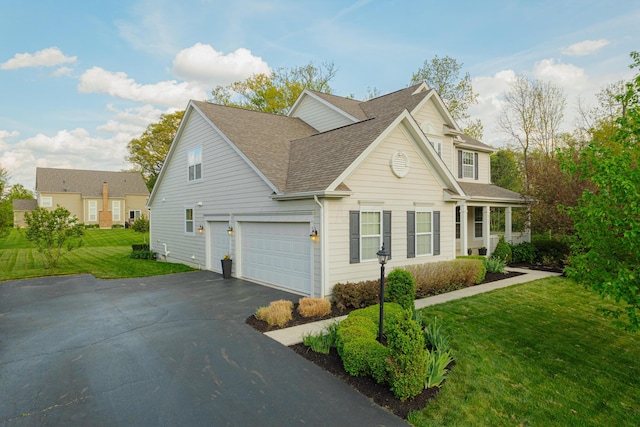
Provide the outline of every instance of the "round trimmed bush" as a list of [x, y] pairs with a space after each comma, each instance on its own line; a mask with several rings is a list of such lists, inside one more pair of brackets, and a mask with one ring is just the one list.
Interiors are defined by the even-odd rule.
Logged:
[[396, 302], [405, 309], [414, 309], [414, 303], [416, 291], [415, 281], [410, 272], [402, 269], [395, 269], [387, 276], [387, 285], [385, 295], [385, 299], [391, 302]]
[[493, 258], [497, 258], [501, 259], [504, 263], [510, 263], [512, 260], [512, 251], [510, 245], [505, 242], [504, 237], [500, 237], [500, 239], [492, 255]]

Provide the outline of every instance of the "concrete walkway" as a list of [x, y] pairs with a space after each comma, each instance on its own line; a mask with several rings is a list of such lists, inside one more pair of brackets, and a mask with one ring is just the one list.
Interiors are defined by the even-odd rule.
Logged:
[[[510, 268], [508, 271], [520, 272], [525, 274], [519, 276], [470, 287], [426, 298], [415, 300], [415, 308], [418, 309], [480, 294], [502, 288], [514, 285], [554, 276], [558, 276], [561, 274], [535, 270], [514, 268]], [[300, 343], [305, 335], [315, 334], [324, 330], [331, 323], [345, 319], [347, 315], [334, 318], [278, 330], [267, 332], [264, 334], [286, 346]]]

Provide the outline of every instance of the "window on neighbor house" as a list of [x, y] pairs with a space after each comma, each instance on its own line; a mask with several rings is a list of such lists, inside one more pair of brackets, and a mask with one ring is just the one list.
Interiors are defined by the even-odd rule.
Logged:
[[477, 238], [482, 238], [483, 236], [483, 208], [481, 207], [475, 207], [474, 210], [474, 237]]
[[141, 217], [141, 211], [139, 210], [130, 210], [129, 213], [129, 222], [134, 222]]
[[188, 151], [188, 180], [193, 181], [202, 179], [202, 147], [198, 147]]
[[112, 201], [112, 219], [114, 222], [118, 222], [121, 220], [120, 205], [120, 201]]
[[52, 207], [52, 197], [48, 196], [44, 197], [41, 197], [41, 207]]
[[456, 231], [456, 239], [460, 239], [461, 237], [461, 209], [458, 205], [458, 207], [456, 207], [455, 215]]
[[462, 177], [465, 178], [471, 178], [471, 179], [475, 178], [475, 156], [473, 152], [462, 151]]
[[432, 255], [432, 240], [433, 236], [432, 223], [432, 211], [427, 211], [421, 212], [419, 211], [415, 213], [415, 218], [416, 226], [415, 224], [416, 255]]
[[96, 222], [97, 220], [97, 201], [95, 200], [89, 200], [88, 203], [88, 221], [91, 222]]
[[192, 234], [194, 233], [194, 226], [193, 209], [191, 208], [186, 208], [185, 211], [185, 233]]

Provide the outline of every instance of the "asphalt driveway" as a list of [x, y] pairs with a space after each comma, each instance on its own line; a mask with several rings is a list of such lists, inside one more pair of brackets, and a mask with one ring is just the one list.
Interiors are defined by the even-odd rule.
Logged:
[[219, 274], [203, 271], [159, 277], [121, 280], [99, 280], [87, 275], [5, 282], [0, 283], [0, 425], [15, 426], [53, 425], [76, 426], [350, 426], [407, 426], [404, 421], [379, 407], [334, 377], [275, 341], [245, 325], [244, 321], [258, 307], [280, 298], [297, 300], [295, 295], [235, 279], [223, 280]]

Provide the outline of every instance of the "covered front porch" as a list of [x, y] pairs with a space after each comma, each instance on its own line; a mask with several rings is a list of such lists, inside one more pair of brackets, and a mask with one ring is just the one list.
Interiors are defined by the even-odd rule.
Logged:
[[527, 203], [520, 194], [491, 184], [472, 184], [459, 182], [466, 194], [466, 198], [457, 202], [455, 214], [456, 232], [456, 252], [458, 256], [484, 254], [490, 257], [502, 235], [507, 243], [517, 244], [530, 241], [530, 231], [528, 227], [527, 210]]

